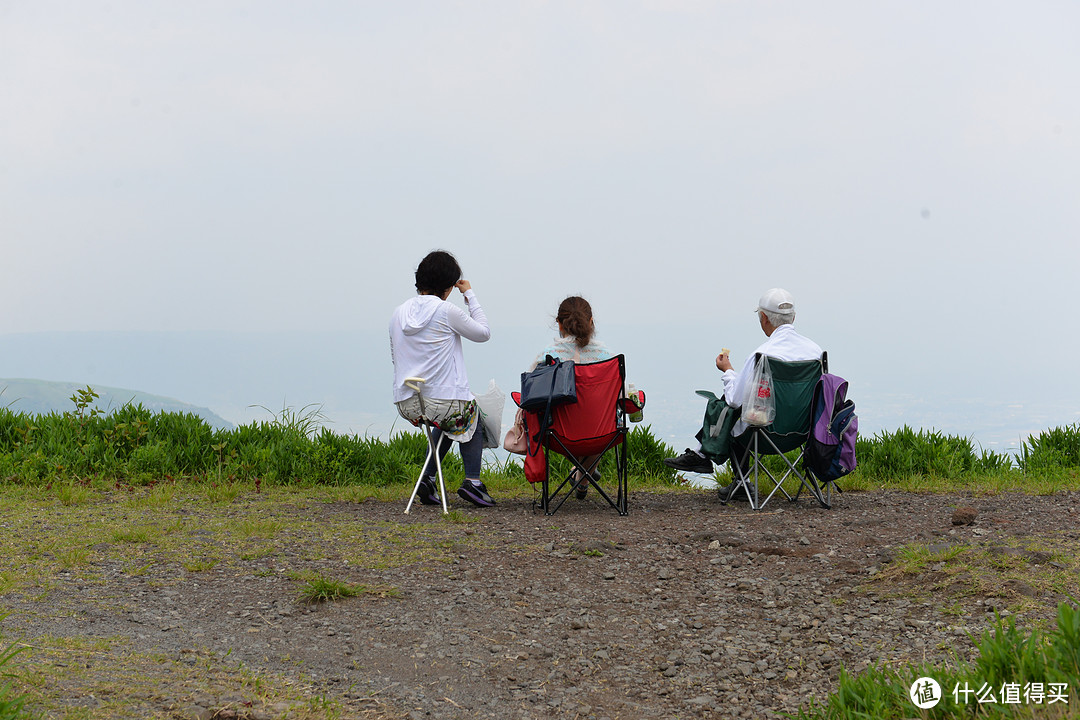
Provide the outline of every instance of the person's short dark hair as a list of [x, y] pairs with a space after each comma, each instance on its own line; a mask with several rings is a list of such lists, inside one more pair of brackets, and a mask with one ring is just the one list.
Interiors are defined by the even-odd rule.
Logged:
[[428, 293], [440, 295], [448, 289], [453, 287], [461, 278], [462, 274], [461, 268], [454, 256], [447, 251], [437, 250], [428, 254], [420, 263], [415, 272], [415, 283], [417, 291], [421, 293]]

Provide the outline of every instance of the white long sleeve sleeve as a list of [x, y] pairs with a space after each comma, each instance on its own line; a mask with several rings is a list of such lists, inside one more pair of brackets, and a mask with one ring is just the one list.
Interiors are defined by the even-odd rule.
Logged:
[[447, 322], [451, 328], [461, 336], [471, 341], [481, 343], [490, 339], [490, 330], [486, 316], [473, 290], [469, 289], [464, 295], [469, 311], [468, 316], [460, 307], [452, 306], [447, 312]]

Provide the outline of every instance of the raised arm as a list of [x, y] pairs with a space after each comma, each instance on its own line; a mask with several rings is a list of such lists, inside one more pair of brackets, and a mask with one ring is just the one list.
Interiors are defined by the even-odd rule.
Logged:
[[727, 367], [730, 369], [725, 370], [722, 377], [724, 386], [725, 402], [734, 407], [741, 407], [746, 391], [746, 386], [753, 374], [755, 355], [751, 354], [745, 362], [741, 372], [737, 372], [730, 368], [730, 362]]
[[490, 331], [485, 314], [471, 286], [467, 280], [460, 280], [457, 285], [464, 297], [468, 310], [468, 314], [456, 306], [452, 306], [447, 315], [447, 320], [452, 329], [463, 337], [474, 342], [486, 342], [490, 337]]

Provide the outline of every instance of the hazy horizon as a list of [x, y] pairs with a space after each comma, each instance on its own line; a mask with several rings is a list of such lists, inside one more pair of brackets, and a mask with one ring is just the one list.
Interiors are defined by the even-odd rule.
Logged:
[[[1080, 232], [1080, 4], [1048, 0], [979, 3], [704, 1], [368, 3], [323, 0], [305, 5], [277, 0], [171, 3], [136, 0], [0, 1], [0, 240], [3, 244], [0, 333], [192, 333], [190, 346], [163, 335], [174, 354], [141, 349], [137, 359], [65, 344], [71, 376], [176, 395], [240, 416], [257, 405], [324, 403], [361, 432], [385, 411], [386, 323], [394, 307], [412, 294], [415, 265], [433, 248], [455, 252], [492, 322], [493, 342], [465, 351], [473, 382], [508, 384], [552, 333], [551, 315], [564, 296], [581, 293], [592, 303], [601, 337], [629, 358], [629, 372], [682, 448], [696, 388], [717, 386], [713, 359], [723, 346], [742, 356], [761, 342], [751, 311], [766, 288], [784, 287], [796, 297], [798, 330], [829, 350], [835, 372], [849, 378], [867, 430], [911, 418], [964, 434], [969, 416], [1001, 443], [1030, 431], [1032, 422], [1076, 420], [1080, 380], [1048, 368], [1080, 355], [1080, 334], [1061, 328], [1074, 301]], [[295, 333], [302, 352], [286, 352], [260, 333]]]
[[[223, 333], [219, 332], [29, 333], [0, 335], [0, 375], [124, 388], [164, 396], [206, 408], [236, 425], [270, 418], [284, 408], [320, 407], [333, 431], [385, 437], [392, 430], [408, 429], [393, 410], [390, 391], [392, 369], [385, 333], [293, 332]], [[851, 381], [850, 396], [856, 401], [862, 433], [865, 437], [906, 426], [974, 438], [980, 446], [997, 451], [1015, 451], [1028, 435], [1079, 421], [1080, 415], [1067, 397], [1035, 401], [1005, 392], [997, 396], [981, 393], [975, 377], [956, 387], [947, 374], [917, 388], [891, 383], [891, 372], [860, 366], [830, 351], [831, 369]], [[616, 326], [601, 332], [600, 338], [627, 356], [628, 378], [649, 395], [644, 422], [652, 426], [654, 434], [679, 450], [692, 443], [704, 406], [694, 389], [721, 389], [719, 374], [706, 356], [672, 359], [649, 351], [641, 328]], [[490, 343], [464, 348], [473, 390], [482, 392], [492, 378], [506, 394], [517, 388], [519, 374], [552, 334], [541, 328], [497, 328]], [[503, 424], [510, 422], [514, 410], [508, 397]], [[360, 368], [378, 368], [377, 372], [358, 372]]]

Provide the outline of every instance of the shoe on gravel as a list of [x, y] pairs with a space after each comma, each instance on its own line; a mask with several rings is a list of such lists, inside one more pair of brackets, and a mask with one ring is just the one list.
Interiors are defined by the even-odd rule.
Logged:
[[724, 503], [738, 501], [744, 501], [748, 502], [749, 498], [745, 489], [736, 481], [718, 490], [718, 495], [721, 502]]
[[441, 505], [441, 500], [431, 479], [425, 478], [420, 483], [418, 488], [416, 497], [422, 505]]
[[487, 490], [483, 483], [474, 483], [464, 480], [457, 492], [460, 497], [478, 507], [493, 507], [496, 503], [494, 499], [489, 495]]

